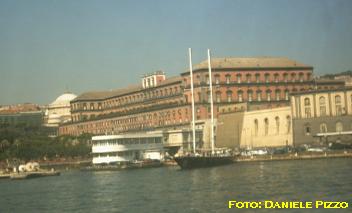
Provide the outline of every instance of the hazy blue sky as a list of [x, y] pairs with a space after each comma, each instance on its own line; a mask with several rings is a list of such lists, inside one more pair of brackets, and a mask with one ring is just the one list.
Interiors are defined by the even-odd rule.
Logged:
[[188, 68], [187, 47], [193, 47], [194, 64], [206, 59], [206, 49], [211, 48], [213, 57], [236, 56], [285, 56], [313, 66], [316, 75], [343, 71], [352, 69], [352, 1], [348, 0], [201, 0], [159, 0], [128, 0], [124, 1], [114, 0], [91, 1], [85, 0], [7, 0], [0, 0], [0, 104], [31, 102], [43, 104], [50, 103], [68, 87], [70, 91], [79, 94], [85, 91], [113, 89], [140, 82], [141, 75], [160, 69], [165, 71], [168, 76], [175, 76]]

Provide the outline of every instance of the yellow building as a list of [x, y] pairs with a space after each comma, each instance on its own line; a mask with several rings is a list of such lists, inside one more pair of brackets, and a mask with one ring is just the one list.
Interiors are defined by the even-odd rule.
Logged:
[[348, 143], [352, 142], [352, 89], [345, 88], [347, 89], [340, 89], [320, 91], [309, 91], [293, 94], [291, 97], [291, 102], [293, 117], [294, 139], [296, 145], [316, 143], [322, 145], [335, 142]]
[[[222, 112], [218, 119], [216, 145], [218, 147], [238, 148], [245, 149], [268, 147], [279, 147], [290, 146], [293, 144], [292, 129], [292, 122], [291, 107], [287, 106], [265, 109], [261, 109], [254, 105], [248, 104], [235, 105], [231, 107], [226, 106], [226, 109], [219, 109]], [[237, 111], [233, 110], [225, 110], [228, 109], [237, 109]]]

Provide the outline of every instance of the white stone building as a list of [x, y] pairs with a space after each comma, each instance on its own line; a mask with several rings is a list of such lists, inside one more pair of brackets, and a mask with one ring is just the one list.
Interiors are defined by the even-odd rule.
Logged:
[[77, 97], [77, 96], [72, 93], [66, 92], [58, 97], [55, 101], [50, 104], [49, 105], [47, 110], [46, 111], [45, 115], [46, 119], [45, 126], [52, 127], [57, 127], [61, 124], [64, 123], [71, 121], [71, 114], [70, 101], [71, 101]]

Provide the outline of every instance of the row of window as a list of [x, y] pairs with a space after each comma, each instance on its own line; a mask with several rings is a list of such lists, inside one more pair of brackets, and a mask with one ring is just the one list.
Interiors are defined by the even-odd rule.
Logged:
[[[273, 92], [270, 90], [266, 90], [265, 93], [265, 97], [263, 97], [263, 92], [260, 90], [258, 90], [254, 93], [251, 89], [246, 92], [247, 96], [247, 101], [251, 102], [252, 101], [261, 101], [263, 100], [268, 101], [272, 101], [272, 96]], [[231, 102], [235, 101], [242, 102], [244, 101], [244, 93], [242, 90], [238, 90], [240, 91], [237, 91], [237, 100], [234, 99], [232, 91], [227, 91], [226, 94], [226, 102]], [[275, 95], [274, 100], [278, 101], [283, 100], [289, 100], [289, 90], [285, 90], [284, 93], [284, 98], [281, 97], [282, 93], [280, 89], [276, 89], [274, 93]], [[221, 91], [216, 91], [215, 93], [215, 97], [214, 101], [218, 103], [222, 102], [222, 95]], [[202, 102], [202, 96], [201, 92], [197, 92], [195, 100], [201, 102]], [[207, 100], [210, 104], [211, 99], [210, 98], [210, 93], [208, 90], [207, 95]], [[186, 94], [185, 99], [188, 100], [188, 96]], [[254, 95], [255, 93], [255, 98], [254, 99]]]
[[107, 140], [97, 141], [93, 141], [93, 145], [96, 146], [104, 146], [121, 145], [130, 145], [137, 144], [156, 143], [160, 143], [162, 142], [161, 138], [126, 138], [124, 139], [119, 139]]
[[134, 151], [125, 151], [123, 152], [117, 152], [101, 153], [93, 153], [93, 157], [97, 157], [98, 158], [103, 157], [101, 158], [106, 157], [129, 157], [133, 156]]
[[[344, 131], [344, 127], [342, 122], [340, 121], [339, 121], [335, 123], [335, 130], [336, 132], [340, 132]], [[319, 129], [320, 133], [325, 133], [329, 132], [328, 128], [326, 123], [322, 123], [319, 125]], [[309, 123], [308, 123], [304, 125], [305, 133], [304, 131], [305, 135], [311, 135], [311, 127]], [[351, 128], [352, 130], [352, 126], [351, 124]]]
[[150, 91], [146, 91], [140, 94], [133, 95], [110, 100], [106, 101], [102, 104], [103, 103], [98, 103], [98, 105], [97, 105], [93, 103], [87, 104], [88, 103], [79, 104], [81, 103], [72, 104], [72, 110], [77, 110], [81, 109], [86, 110], [96, 110], [96, 109], [100, 110], [103, 108], [111, 108], [111, 107], [123, 105], [143, 101], [146, 99], [158, 98], [173, 95], [178, 94], [180, 91], [179, 87], [175, 86], [176, 87], [172, 87], [161, 89]]
[[[263, 123], [264, 134], [266, 137], [269, 133], [269, 129], [271, 128], [275, 128], [275, 133], [277, 136], [280, 132], [280, 128], [281, 128], [280, 124], [280, 120], [279, 116], [276, 116], [275, 119], [275, 126], [273, 127], [270, 126], [270, 123], [268, 118], [264, 118]], [[291, 118], [288, 114], [288, 116], [286, 116], [286, 123], [285, 130], [286, 134], [289, 134], [291, 130]], [[260, 128], [259, 124], [259, 120], [258, 119], [254, 119], [254, 135], [257, 136]]]
[[[336, 114], [337, 116], [342, 115], [344, 112], [345, 114], [344, 109], [342, 105], [341, 97], [340, 95], [336, 95], [335, 94], [334, 99]], [[327, 108], [326, 99], [324, 96], [320, 96], [322, 97], [319, 97], [319, 108], [320, 116], [326, 116], [327, 114]], [[305, 117], [310, 118], [312, 117], [311, 108], [311, 102], [310, 98], [305, 98], [304, 101], [304, 107]], [[352, 103], [352, 94], [350, 97]]]
[[[280, 82], [297, 82], [295, 81], [303, 82], [304, 80], [308, 81], [311, 80], [311, 73], [307, 73], [306, 75], [302, 72], [297, 75], [296, 73], [287, 74], [289, 73], [283, 73], [281, 79], [279, 73], [272, 74], [268, 73], [265, 73], [264, 76], [263, 82], [268, 83], [272, 81], [277, 83]], [[253, 75], [248, 73], [248, 74], [243, 75], [239, 73], [235, 75], [235, 80], [231, 74], [226, 74], [225, 77], [225, 82], [226, 84], [230, 84], [231, 82], [242, 83], [258, 83], [262, 82], [261, 76], [260, 72]], [[215, 84], [220, 84], [221, 80], [219, 73], [214, 75], [214, 80], [213, 80]], [[202, 82], [201, 77], [200, 75], [196, 75], [196, 82], [194, 83], [200, 83]], [[209, 75], [205, 75], [205, 81], [208, 85], [209, 83]], [[253, 78], [254, 75], [254, 80]]]

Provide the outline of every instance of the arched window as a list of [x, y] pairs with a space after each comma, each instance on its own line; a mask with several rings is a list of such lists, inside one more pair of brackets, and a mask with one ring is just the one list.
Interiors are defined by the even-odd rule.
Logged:
[[306, 118], [310, 118], [311, 116], [311, 107], [310, 100], [309, 98], [305, 98], [304, 101], [305, 115]]
[[226, 74], [225, 79], [226, 77], [226, 84], [230, 84], [231, 79], [231, 75], [230, 74]]
[[246, 82], [249, 83], [251, 82], [251, 74], [246, 74]]
[[269, 129], [269, 122], [268, 118], [265, 118], [264, 121], [265, 128], [264, 131], [265, 135], [268, 135]]
[[236, 93], [238, 93], [238, 102], [242, 102], [243, 100], [243, 92], [244, 91], [240, 90]]
[[248, 96], [248, 101], [251, 102], [252, 102], [253, 98], [253, 91], [252, 90], [248, 90], [247, 92]]
[[217, 74], [215, 76], [215, 84], [219, 84], [220, 82], [220, 76], [221, 75]]
[[275, 116], [276, 130], [276, 134], [278, 135], [279, 134], [280, 126], [280, 121], [278, 115], [276, 118]]
[[258, 136], [258, 120], [256, 119], [255, 118], [254, 122], [255, 136]]
[[262, 100], [262, 91], [261, 90], [257, 90], [256, 93], [258, 103], [259, 102]]
[[291, 131], [291, 117], [288, 115], [286, 118], [286, 122], [287, 126], [286, 124], [287, 128], [287, 133], [288, 135]]
[[270, 79], [270, 75], [271, 74], [267, 73], [263, 76], [265, 77], [265, 82], [268, 83], [269, 83]]
[[306, 123], [304, 126], [304, 134], [306, 135], [310, 135], [311, 133], [311, 128], [309, 123]]
[[196, 75], [196, 83], [200, 85], [201, 84], [201, 80], [200, 75]]
[[289, 90], [287, 88], [285, 91], [285, 100], [289, 100]]
[[237, 79], [237, 83], [241, 83], [241, 74], [237, 74], [236, 77]]
[[275, 97], [276, 101], [280, 101], [281, 91], [280, 89], [276, 89], [275, 92]]
[[336, 115], [342, 115], [342, 108], [341, 101], [341, 97], [340, 95], [336, 95], [335, 98], [335, 103]]
[[304, 74], [303, 73], [299, 73], [299, 81], [302, 82], [304, 81]]
[[320, 126], [320, 133], [326, 133], [327, 131], [327, 124], [325, 123], [321, 123]]
[[209, 84], [210, 83], [209, 80], [209, 75], [207, 75], [205, 76], [206, 80], [206, 83]]
[[342, 132], [343, 130], [343, 126], [342, 122], [338, 121], [337, 123], [336, 121], [336, 132]]
[[285, 73], [283, 74], [284, 82], [288, 82], [288, 75], [289, 74]]
[[319, 99], [319, 106], [320, 112], [320, 116], [326, 116], [326, 100], [324, 96], [321, 96]]
[[274, 75], [274, 82], [277, 83], [279, 82], [279, 75], [280, 74], [276, 73]]
[[295, 82], [296, 78], [296, 74], [294, 73], [292, 73], [291, 76], [291, 81], [294, 82]]
[[271, 90], [267, 90], [266, 93], [266, 97], [267, 101], [271, 101]]
[[227, 102], [232, 102], [232, 92], [233, 91], [229, 90], [226, 92], [227, 98]]
[[221, 102], [221, 93], [222, 92], [218, 91], [216, 93], [216, 102], [219, 103]]
[[259, 83], [260, 81], [260, 74], [258, 73], [255, 74], [256, 83]]
[[169, 88], [169, 92], [170, 90], [169, 94], [172, 95], [173, 95], [173, 89], [171, 88]]

